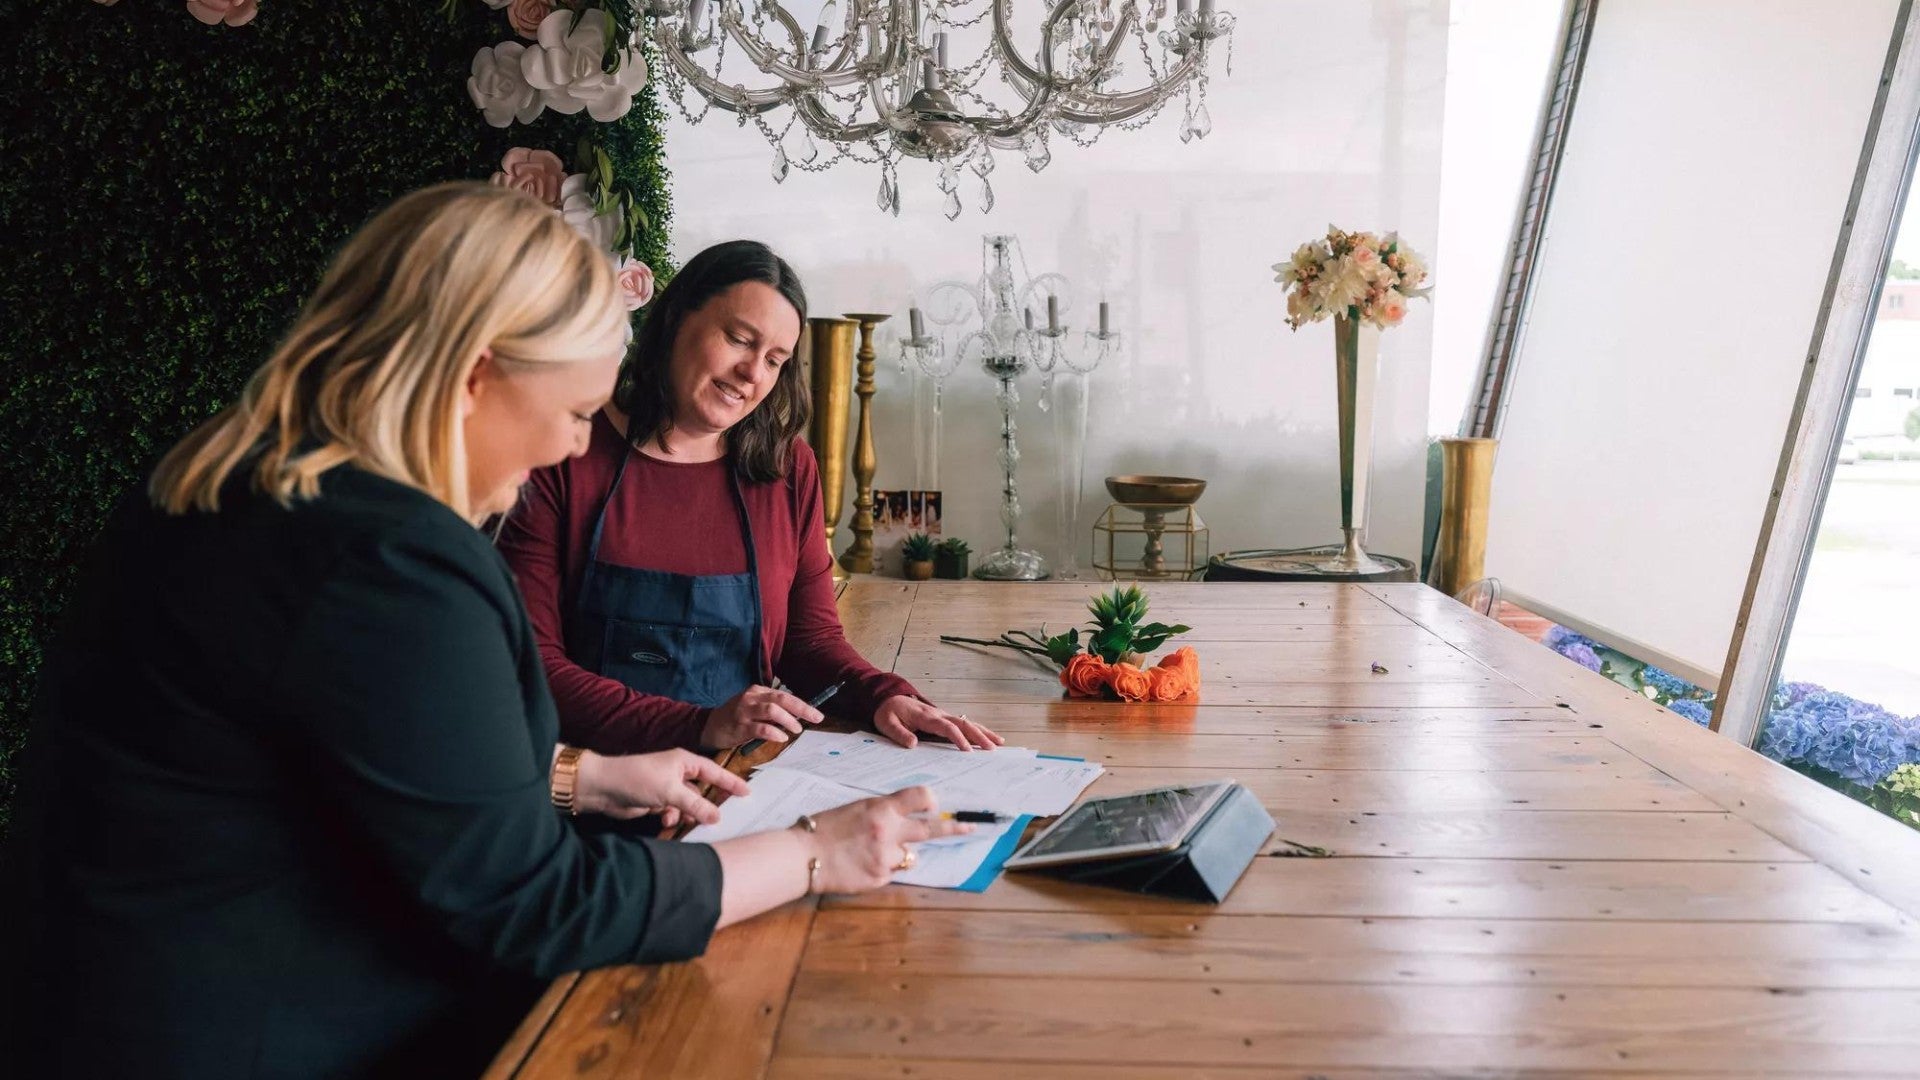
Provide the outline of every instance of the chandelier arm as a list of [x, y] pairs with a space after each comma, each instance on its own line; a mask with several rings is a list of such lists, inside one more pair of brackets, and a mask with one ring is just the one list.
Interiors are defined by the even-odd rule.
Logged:
[[810, 132], [836, 142], [846, 143], [865, 141], [886, 133], [891, 129], [885, 120], [867, 122], [855, 125], [839, 120], [821, 106], [817, 99], [809, 95], [795, 98], [793, 103], [797, 114]]
[[[825, 71], [795, 66], [787, 61], [781, 52], [747, 30], [739, 18], [737, 2], [728, 2], [722, 8], [721, 22], [723, 29], [729, 30], [742, 52], [760, 69], [795, 87], [809, 89], [829, 89], [865, 81], [864, 73], [851, 69]], [[782, 5], [771, 5], [772, 12], [794, 38], [799, 55], [805, 56], [806, 44], [802, 31]], [[789, 88], [784, 87], [775, 92], [785, 94]]]
[[1076, 0], [1058, 0], [1042, 27], [1042, 46], [1039, 57], [1044, 69], [1037, 69], [1026, 61], [1013, 41], [1009, 24], [1011, 0], [992, 0], [993, 32], [1008, 71], [1031, 83], [1047, 83], [1052, 77], [1053, 28], [1067, 8], [1074, 6]]
[[663, 24], [657, 24], [654, 39], [662, 54], [679, 74], [714, 106], [731, 112], [755, 115], [769, 111], [786, 103], [788, 91], [784, 88], [769, 88], [736, 92], [735, 88], [721, 82], [696, 63], [681, 50], [675, 33]]

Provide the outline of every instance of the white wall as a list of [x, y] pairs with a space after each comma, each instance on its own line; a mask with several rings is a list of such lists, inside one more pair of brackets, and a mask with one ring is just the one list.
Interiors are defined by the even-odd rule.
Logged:
[[[1213, 529], [1213, 549], [1331, 542], [1337, 537], [1338, 497], [1331, 326], [1289, 332], [1269, 266], [1328, 225], [1398, 231], [1417, 248], [1431, 253], [1436, 237], [1447, 26], [1446, 0], [1385, 0], [1348, 4], [1222, 0], [1239, 18], [1231, 78], [1217, 70], [1210, 95], [1214, 133], [1187, 146], [1178, 142], [1178, 104], [1143, 132], [1111, 132], [1092, 150], [1054, 139], [1054, 162], [1038, 176], [1004, 152], [992, 177], [999, 204], [989, 216], [976, 213], [974, 180], [962, 182], [967, 210], [956, 223], [943, 219], [930, 165], [902, 165], [903, 211], [897, 220], [875, 210], [878, 171], [844, 163], [823, 174], [795, 173], [777, 187], [768, 174], [772, 152], [765, 140], [717, 111], [696, 127], [674, 117], [667, 132], [676, 208], [674, 247], [682, 259], [714, 241], [741, 236], [766, 240], [800, 270], [818, 314], [878, 309], [904, 314], [910, 292], [940, 280], [976, 276], [982, 232], [1018, 234], [1034, 273], [1058, 269], [1092, 293], [1105, 292], [1130, 346], [1122, 362], [1094, 376], [1080, 551], [1086, 562], [1091, 521], [1108, 502], [1100, 477], [1129, 471], [1195, 475], [1212, 481], [1200, 509]], [[1384, 336], [1371, 547], [1390, 554], [1417, 554], [1421, 512], [1432, 312], [1418, 304], [1404, 326]], [[942, 476], [946, 535], [965, 535], [979, 550], [997, 544], [996, 413], [988, 377], [976, 370], [959, 372], [947, 390]], [[1052, 420], [1033, 406], [1038, 383], [1029, 381], [1020, 418], [1025, 537], [1055, 552]], [[894, 336], [885, 332], [876, 408], [880, 487], [909, 486], [912, 477], [910, 387], [893, 365]]]

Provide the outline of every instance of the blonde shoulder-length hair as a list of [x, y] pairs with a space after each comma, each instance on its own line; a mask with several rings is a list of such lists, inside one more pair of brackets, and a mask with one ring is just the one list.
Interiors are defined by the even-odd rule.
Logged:
[[253, 488], [285, 504], [317, 496], [321, 474], [346, 462], [433, 495], [464, 516], [472, 517], [460, 403], [463, 385], [485, 351], [511, 373], [531, 365], [607, 358], [622, 349], [628, 319], [610, 259], [546, 205], [525, 193], [479, 182], [439, 184], [399, 198], [367, 223], [344, 244], [283, 342], [250, 379], [239, 400], [194, 430], [163, 458], [150, 480], [149, 496], [164, 512], [217, 511], [222, 490], [237, 470], [249, 469]]

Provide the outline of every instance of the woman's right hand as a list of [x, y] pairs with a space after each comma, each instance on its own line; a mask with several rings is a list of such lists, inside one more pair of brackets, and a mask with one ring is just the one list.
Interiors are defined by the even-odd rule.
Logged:
[[576, 805], [582, 814], [600, 814], [623, 821], [658, 812], [663, 827], [674, 827], [684, 819], [707, 825], [719, 821], [718, 808], [705, 798], [698, 787], [704, 784], [730, 795], [748, 795], [748, 783], [707, 758], [682, 748], [653, 753], [607, 756], [585, 751], [580, 757], [576, 778]]
[[735, 747], [755, 738], [774, 743], [785, 743], [802, 731], [802, 723], [818, 724], [825, 718], [821, 712], [793, 694], [757, 684], [713, 708], [701, 731], [701, 745], [715, 750]]
[[927, 787], [913, 787], [885, 796], [867, 799], [813, 816], [816, 831], [807, 835], [821, 864], [816, 887], [823, 893], [855, 893], [868, 891], [888, 884], [906, 859], [907, 845], [941, 837], [971, 832], [973, 825], [933, 818], [938, 806], [934, 795]]

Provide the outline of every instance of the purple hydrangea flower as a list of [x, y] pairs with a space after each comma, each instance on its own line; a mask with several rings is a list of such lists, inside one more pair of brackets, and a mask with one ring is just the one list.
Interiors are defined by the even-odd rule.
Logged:
[[1602, 671], [1602, 663], [1592, 646], [1582, 641], [1571, 641], [1563, 644], [1555, 650], [1561, 655], [1596, 673]]

